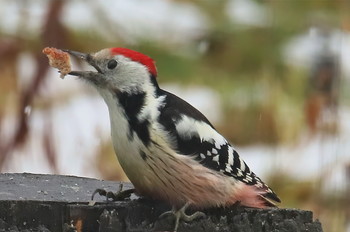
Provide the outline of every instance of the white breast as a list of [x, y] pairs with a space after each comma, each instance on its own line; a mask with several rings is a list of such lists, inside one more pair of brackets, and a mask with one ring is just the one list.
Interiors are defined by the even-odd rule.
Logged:
[[124, 110], [119, 104], [118, 99], [109, 92], [101, 90], [100, 92], [106, 103], [108, 107], [111, 125], [111, 131], [112, 141], [118, 160], [129, 179], [133, 182], [133, 179], [137, 179], [141, 176], [144, 169], [143, 161], [140, 155], [140, 150], [144, 145], [136, 135], [133, 140], [130, 140], [127, 135], [129, 134], [129, 127], [128, 122], [124, 114]]

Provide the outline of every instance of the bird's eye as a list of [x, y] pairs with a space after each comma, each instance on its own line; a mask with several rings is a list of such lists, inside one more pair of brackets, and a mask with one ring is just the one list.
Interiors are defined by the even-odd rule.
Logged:
[[113, 69], [117, 67], [118, 63], [116, 60], [113, 59], [109, 61], [107, 65], [108, 69]]

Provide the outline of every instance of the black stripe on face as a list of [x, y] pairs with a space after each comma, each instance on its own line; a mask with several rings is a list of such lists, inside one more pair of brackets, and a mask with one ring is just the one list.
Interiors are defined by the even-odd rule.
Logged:
[[117, 92], [116, 94], [120, 104], [124, 109], [129, 126], [129, 130], [128, 135], [129, 139], [134, 139], [134, 134], [135, 132], [142, 142], [147, 146], [150, 142], [150, 137], [149, 126], [150, 122], [146, 119], [141, 122], [136, 116], [140, 113], [144, 106], [145, 99], [146, 93], [143, 92], [130, 94], [130, 93], [121, 92]]

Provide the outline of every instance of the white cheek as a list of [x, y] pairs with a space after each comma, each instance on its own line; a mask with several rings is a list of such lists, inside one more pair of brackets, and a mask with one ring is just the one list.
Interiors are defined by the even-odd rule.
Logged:
[[136, 91], [145, 84], [146, 80], [150, 79], [149, 78], [149, 73], [147, 68], [143, 65], [137, 62], [135, 62], [125, 58], [118, 60], [119, 63], [114, 73], [113, 80], [117, 88], [123, 91], [131, 92]]

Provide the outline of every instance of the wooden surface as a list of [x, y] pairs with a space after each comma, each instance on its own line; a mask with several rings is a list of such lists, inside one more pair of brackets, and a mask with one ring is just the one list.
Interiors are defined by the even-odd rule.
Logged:
[[[171, 231], [174, 227], [174, 218], [169, 217], [159, 220], [159, 215], [171, 208], [169, 205], [145, 199], [140, 199], [133, 195], [129, 200], [114, 202], [107, 202], [103, 196], [95, 198], [96, 202], [93, 206], [88, 205], [93, 191], [97, 188], [102, 188], [112, 191], [118, 191], [120, 182], [104, 181], [94, 179], [70, 176], [52, 175], [40, 175], [23, 173], [21, 174], [0, 174], [0, 231], [44, 231], [48, 232], [75, 231], [165, 231]], [[292, 232], [299, 231], [318, 232], [322, 231], [321, 223], [313, 220], [312, 212], [294, 209], [257, 209], [247, 208], [236, 205], [229, 208], [221, 209], [222, 208], [205, 210], [206, 218], [196, 220], [190, 223], [181, 222], [178, 232], [185, 231], [224, 231], [246, 232], [251, 231], [258, 232], [279, 231]], [[131, 184], [124, 184], [124, 189], [132, 188]]]

